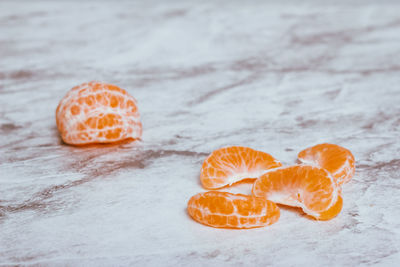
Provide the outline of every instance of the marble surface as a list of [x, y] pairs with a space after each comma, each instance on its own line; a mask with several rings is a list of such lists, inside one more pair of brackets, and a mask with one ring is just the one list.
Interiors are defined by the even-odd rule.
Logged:
[[[129, 1], [23, 1], [1, 0], [0, 9], [0, 265], [139, 266], [398, 266], [400, 261], [400, 137], [400, 2], [396, 1], [294, 1], [256, 1], [249, 3], [238, 1], [143, 1], [136, 3]], [[343, 187], [344, 207], [338, 218], [324, 222], [311, 221], [296, 209], [281, 208], [281, 219], [270, 227], [248, 230], [225, 230], [206, 227], [191, 220], [185, 210], [188, 198], [203, 190], [199, 182], [199, 171], [206, 156], [215, 149], [229, 145], [242, 145], [266, 151], [286, 164], [293, 164], [300, 149], [322, 142], [331, 142], [347, 147], [354, 153], [357, 163], [355, 178]], [[61, 144], [55, 124], [55, 110], [58, 102], [72, 86], [91, 80], [99, 80], [117, 84], [137, 98], [144, 128], [143, 142], [120, 145], [78, 148]], [[228, 189], [234, 192], [250, 193], [250, 186], [243, 185]]]

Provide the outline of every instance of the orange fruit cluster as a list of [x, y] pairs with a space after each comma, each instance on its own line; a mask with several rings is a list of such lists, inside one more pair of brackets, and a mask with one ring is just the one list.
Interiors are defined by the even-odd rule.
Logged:
[[188, 213], [195, 220], [206, 225], [219, 228], [250, 228], [266, 226], [275, 223], [280, 218], [280, 211], [275, 203], [300, 208], [309, 216], [317, 220], [330, 220], [340, 213], [343, 203], [341, 185], [347, 182], [353, 177], [355, 170], [355, 159], [350, 151], [340, 146], [326, 143], [310, 147], [298, 153], [298, 160], [302, 163], [290, 166], [284, 166], [277, 160], [269, 154], [246, 147], [234, 146], [219, 149], [213, 152], [207, 157], [202, 166], [200, 178], [203, 187], [207, 189], [219, 189], [244, 180], [253, 180], [252, 195], [235, 194], [218, 191], [211, 191], [195, 195], [188, 202]]
[[[355, 170], [355, 158], [349, 150], [334, 144], [320, 144], [301, 151], [298, 155], [299, 164], [291, 166], [282, 166], [282, 163], [267, 153], [246, 147], [235, 146], [222, 148], [211, 153], [205, 160], [202, 166], [200, 179], [204, 188], [213, 190], [223, 188], [242, 181], [248, 180], [253, 182], [252, 195], [235, 194], [218, 191], [211, 191], [195, 195], [188, 202], [188, 213], [194, 220], [209, 226], [223, 228], [250, 228], [266, 226], [274, 223], [280, 218], [280, 211], [276, 204], [299, 207], [308, 215], [318, 220], [330, 220], [340, 213], [343, 204], [341, 185], [347, 182], [353, 177]], [[142, 126], [136, 100], [124, 90], [114, 85], [95, 81], [73, 87], [60, 102], [56, 111], [56, 121], [58, 129], [64, 142], [73, 145], [81, 145], [97, 143], [113, 143], [125, 140], [136, 140], [141, 138], [142, 132]]]
[[133, 140], [140, 139], [142, 132], [142, 126], [136, 100], [124, 90], [114, 85], [105, 83], [92, 81], [88, 83], [84, 83], [71, 89], [60, 102], [56, 110], [56, 121], [58, 129], [64, 142], [73, 145], [81, 145], [99, 143], [112, 143], [130, 139]]

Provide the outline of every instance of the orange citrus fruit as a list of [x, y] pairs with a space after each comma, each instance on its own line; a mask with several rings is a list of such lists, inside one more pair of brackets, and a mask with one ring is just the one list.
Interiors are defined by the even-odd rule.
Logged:
[[105, 83], [92, 81], [88, 83], [84, 83], [71, 89], [60, 102], [56, 111], [56, 121], [58, 129], [64, 142], [69, 144], [78, 145], [97, 143], [109, 143], [116, 142], [128, 139], [139, 139], [142, 134], [142, 126], [136, 100], [124, 90], [114, 85]]
[[252, 148], [237, 146], [230, 146], [232, 147], [227, 147], [216, 150], [207, 157], [202, 166], [200, 178], [203, 186], [208, 189], [217, 189], [240, 181], [246, 179], [256, 179], [267, 170], [273, 168], [280, 167], [282, 164], [272, 156], [264, 152], [251, 149]]
[[352, 153], [347, 149], [337, 145], [324, 143], [325, 144], [319, 144], [308, 148], [302, 151], [298, 154], [298, 158], [302, 163], [320, 166], [320, 167], [325, 169], [332, 174], [338, 184], [342, 184], [348, 182], [353, 176], [355, 172], [355, 159]]
[[336, 216], [341, 210], [343, 201], [342, 199], [340, 186], [337, 185], [330, 173], [323, 169], [315, 166], [299, 165], [274, 169], [268, 171], [255, 181], [252, 191], [254, 196], [263, 197], [273, 202], [285, 205], [302, 208], [305, 213], [319, 220], [329, 220]]
[[276, 204], [263, 198], [240, 194], [234, 194], [226, 192], [211, 191], [194, 195], [189, 201], [187, 210], [190, 216], [195, 220], [206, 225], [218, 228], [252, 228], [266, 226], [274, 223], [280, 218], [280, 212]]

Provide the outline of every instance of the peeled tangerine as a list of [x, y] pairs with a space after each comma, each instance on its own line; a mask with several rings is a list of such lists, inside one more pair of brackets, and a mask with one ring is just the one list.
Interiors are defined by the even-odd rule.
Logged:
[[207, 157], [202, 166], [200, 178], [203, 186], [208, 189], [217, 189], [247, 179], [256, 179], [268, 169], [274, 168], [282, 166], [280, 162], [270, 155], [264, 152], [251, 149], [252, 148], [237, 146], [230, 146], [232, 147], [227, 147], [216, 150]]
[[105, 83], [92, 81], [88, 83], [84, 83], [71, 89], [67, 94], [60, 102], [56, 111], [56, 121], [58, 129], [64, 142], [73, 145], [79, 145], [97, 143], [110, 143], [130, 139], [139, 139], [142, 134], [142, 126], [137, 106], [136, 100], [124, 90], [114, 85]]
[[324, 169], [315, 166], [299, 165], [286, 167], [270, 170], [255, 181], [252, 191], [254, 196], [263, 197], [273, 202], [285, 205], [302, 208], [304, 212], [318, 220], [328, 220], [334, 218], [341, 211], [343, 202], [340, 187], [336, 183], [331, 174]]
[[209, 192], [200, 193], [194, 196], [189, 200], [187, 209], [190, 216], [195, 220], [206, 225], [218, 228], [252, 228], [266, 226], [274, 223], [280, 218], [280, 212], [276, 204], [263, 198], [240, 194], [234, 194], [226, 192], [211, 191]]
[[327, 171], [331, 173], [337, 183], [340, 185], [349, 181], [353, 176], [355, 172], [355, 160], [353, 154], [347, 149], [337, 145], [333, 144], [319, 144], [309, 148], [305, 149], [298, 154], [298, 158], [302, 163], [316, 165], [327, 170]]

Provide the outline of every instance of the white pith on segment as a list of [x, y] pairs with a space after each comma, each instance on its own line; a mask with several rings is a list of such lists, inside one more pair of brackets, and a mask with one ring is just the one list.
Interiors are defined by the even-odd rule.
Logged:
[[[307, 165], [296, 165], [288, 167], [282, 167], [269, 170], [255, 181], [252, 191], [254, 196], [263, 197], [273, 202], [285, 205], [302, 208], [305, 213], [312, 216], [317, 219], [321, 217], [320, 214], [325, 211], [329, 210], [334, 205], [335, 205], [341, 192], [341, 188], [336, 183], [331, 174], [324, 169], [315, 166]], [[311, 170], [314, 169], [318, 169], [324, 172], [329, 180], [331, 185], [328, 194], [330, 194], [330, 202], [324, 210], [312, 210], [307, 207], [304, 202], [305, 198], [313, 196], [301, 186], [303, 180], [308, 178], [305, 176], [281, 177], [281, 184], [278, 185], [274, 184], [275, 190], [269, 191], [268, 192], [261, 190], [262, 184], [268, 182], [268, 175], [273, 172], [277, 172], [284, 169], [295, 168], [299, 169], [303, 167], [307, 167]], [[290, 184], [291, 188], [287, 186], [289, 180], [293, 180], [298, 183]]]
[[[207, 225], [215, 227], [224, 228], [251, 228], [260, 227], [272, 224], [276, 222], [279, 218], [279, 212], [274, 216], [269, 215], [272, 212], [276, 212], [278, 209], [274, 203], [264, 201], [260, 202], [264, 204], [261, 213], [252, 213], [248, 215], [244, 216], [239, 213], [238, 208], [233, 202], [234, 200], [253, 201], [258, 198], [251, 196], [239, 194], [224, 193], [227, 197], [233, 208], [233, 212], [229, 214], [222, 213], [212, 212], [208, 206], [203, 205], [199, 205], [197, 201], [201, 198], [205, 198], [209, 196], [218, 196], [220, 192], [214, 191], [209, 191], [211, 192], [200, 193], [194, 196], [189, 200], [188, 207], [188, 211], [192, 218], [201, 223]], [[218, 225], [213, 224], [208, 221], [209, 216], [216, 216], [226, 217], [226, 224]], [[232, 216], [237, 221], [239, 225], [229, 224], [229, 217]], [[255, 222], [251, 223], [250, 219], [255, 219]], [[245, 220], [245, 223], [241, 223], [241, 219]], [[201, 211], [198, 213], [193, 211]]]
[[[353, 177], [355, 169], [354, 166], [354, 157], [351, 152], [347, 149], [343, 147], [337, 145], [325, 143], [326, 144], [320, 144], [306, 149], [300, 152], [298, 157], [299, 161], [305, 164], [313, 165], [318, 166], [325, 169], [332, 174], [338, 184], [346, 183]], [[324, 161], [331, 159], [332, 155], [332, 151], [337, 154], [341, 163], [340, 168], [336, 169], [332, 169], [328, 167]], [[326, 146], [321, 150], [317, 152], [313, 151], [316, 147], [320, 147], [321, 146]], [[300, 154], [304, 154], [301, 157]], [[342, 157], [345, 155], [345, 158]], [[327, 156], [330, 155], [331, 157]], [[338, 160], [338, 158], [335, 159]]]
[[[201, 179], [203, 183], [206, 182], [212, 181], [213, 186], [206, 188], [214, 189], [223, 187], [229, 185], [231, 185], [244, 179], [256, 179], [269, 169], [278, 167], [282, 165], [281, 163], [270, 155], [264, 152], [251, 149], [252, 148], [237, 146], [232, 146], [230, 147], [225, 147], [212, 152], [206, 159], [203, 164], [201, 172]], [[225, 173], [225, 176], [211, 175], [215, 171], [221, 171]], [[240, 159], [240, 162], [232, 162], [232, 158]], [[249, 157], [249, 153], [255, 153], [256, 157]], [[210, 159], [216, 160], [216, 163], [210, 163]], [[250, 159], [253, 161], [247, 162], [244, 159]], [[224, 182], [219, 182], [222, 178]], [[216, 153], [223, 153], [221, 155]]]
[[[89, 82], [73, 88], [67, 94], [60, 102], [56, 114], [57, 125], [63, 139], [67, 143], [73, 144], [104, 143], [114, 142], [130, 138], [137, 139], [141, 137], [142, 131], [142, 126], [140, 120], [140, 115], [137, 109], [137, 103], [135, 99], [122, 89], [118, 88], [120, 91], [107, 89], [107, 84], [96, 82]], [[83, 130], [78, 128], [78, 125], [84, 122], [89, 118], [101, 118], [110, 114], [114, 114], [117, 121], [113, 126], [106, 126], [99, 129], [97, 123], [95, 129], [88, 126]], [[89, 105], [84, 101], [80, 104], [76, 101], [92, 95], [93, 104]], [[119, 136], [111, 138], [106, 138], [106, 133], [110, 130], [119, 131]], [[79, 106], [79, 113], [74, 115], [71, 110], [75, 106]], [[112, 98], [118, 99], [117, 106], [111, 107]], [[102, 95], [101, 103], [96, 100], [96, 95]], [[100, 90], [93, 90], [93, 85], [100, 85]]]

